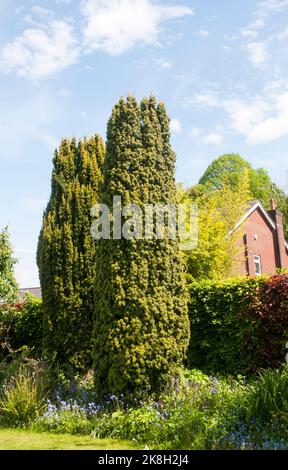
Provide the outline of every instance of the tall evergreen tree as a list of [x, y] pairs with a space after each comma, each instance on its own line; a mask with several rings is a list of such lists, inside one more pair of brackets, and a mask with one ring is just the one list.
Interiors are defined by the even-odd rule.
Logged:
[[55, 153], [53, 161], [52, 184], [51, 196], [44, 214], [42, 227], [39, 238], [37, 256], [43, 300], [44, 316], [44, 353], [52, 360], [62, 364], [69, 364], [76, 368], [81, 369], [89, 366], [91, 359], [91, 337], [93, 309], [93, 288], [95, 273], [95, 243], [90, 234], [91, 219], [90, 212], [93, 205], [99, 202], [99, 188], [102, 178], [102, 168], [105, 150], [102, 138], [96, 135], [89, 140], [80, 141], [64, 139]]
[[[189, 326], [185, 285], [183, 278], [183, 267], [178, 241], [169, 239], [157, 240], [154, 233], [153, 239], [122, 239], [101, 240], [97, 243], [96, 254], [96, 293], [94, 331], [94, 365], [96, 390], [101, 396], [110, 393], [141, 396], [148, 391], [158, 392], [168, 385], [177, 374], [185, 356], [189, 338]], [[155, 98], [143, 99], [139, 106], [134, 98], [130, 96], [126, 100], [122, 99], [114, 108], [108, 124], [107, 139], [107, 151], [104, 166], [104, 183], [101, 194], [101, 200], [112, 210], [113, 196], [122, 196], [122, 207], [130, 203], [138, 204], [142, 208], [147, 204], [161, 204], [176, 203], [176, 188], [174, 178], [175, 155], [170, 145], [169, 120], [163, 104], [157, 104]]]

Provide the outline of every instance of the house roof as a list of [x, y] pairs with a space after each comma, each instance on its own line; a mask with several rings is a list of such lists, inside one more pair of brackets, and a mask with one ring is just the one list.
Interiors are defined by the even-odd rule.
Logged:
[[[237, 228], [243, 224], [255, 210], [259, 210], [261, 213], [273, 230], [276, 230], [276, 226], [275, 223], [269, 214], [265, 209], [262, 204], [259, 200], [254, 200], [249, 202], [249, 205], [246, 210], [245, 214], [239, 221], [235, 226], [233, 230], [230, 233], [234, 232]], [[285, 241], [285, 245], [288, 251], [288, 244], [286, 240]]]
[[[29, 293], [33, 295], [38, 298], [42, 298], [42, 292], [40, 287], [34, 287], [32, 288], [23, 288], [19, 289], [19, 300], [23, 300], [25, 296], [25, 294]], [[0, 297], [0, 304], [1, 304], [5, 303]]]
[[42, 294], [41, 287], [34, 287], [32, 288], [23, 288], [19, 289], [19, 293], [21, 300], [24, 298], [25, 294], [29, 293], [35, 296], [35, 297], [42, 298]]
[[272, 228], [275, 230], [276, 226], [274, 222], [259, 200], [255, 200], [250, 202], [249, 201], [249, 206], [247, 207], [245, 215], [243, 216], [235, 226], [234, 229], [235, 230], [246, 221], [249, 216], [256, 210], [259, 209], [259, 210]]

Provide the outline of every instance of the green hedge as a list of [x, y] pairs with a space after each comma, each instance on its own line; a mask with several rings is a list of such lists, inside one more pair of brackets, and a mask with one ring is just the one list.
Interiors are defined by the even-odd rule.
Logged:
[[262, 322], [251, 320], [250, 316], [244, 313], [249, 310], [252, 299], [257, 299], [259, 288], [267, 282], [267, 277], [247, 278], [243, 277], [224, 281], [209, 281], [193, 282], [189, 287], [190, 294], [189, 313], [191, 325], [191, 336], [188, 357], [190, 367], [202, 369], [207, 372], [220, 373], [242, 374], [262, 366], [262, 364], [255, 364], [253, 360], [253, 350], [246, 347], [248, 338], [257, 343]]
[[30, 355], [37, 358], [42, 355], [43, 329], [43, 315], [42, 300], [28, 293], [23, 301], [12, 305], [5, 304], [0, 306], [0, 360], [2, 360], [10, 354], [21, 349], [26, 348]]
[[[246, 374], [261, 368], [278, 367], [283, 363], [286, 354], [285, 345], [288, 340], [288, 273], [281, 273], [270, 277], [229, 279], [225, 281], [208, 281], [194, 282], [189, 285], [189, 312], [191, 327], [191, 336], [188, 354], [188, 364], [190, 368], [197, 368], [207, 373], [240, 374]], [[5, 359], [13, 352], [25, 349], [25, 353], [34, 358], [41, 358], [42, 354], [43, 322], [42, 300], [27, 294], [25, 301], [12, 305], [0, 305], [0, 361]]]

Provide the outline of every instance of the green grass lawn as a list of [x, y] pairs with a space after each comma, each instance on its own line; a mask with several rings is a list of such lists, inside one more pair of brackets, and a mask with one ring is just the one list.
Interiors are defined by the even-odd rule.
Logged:
[[130, 450], [137, 449], [132, 443], [122, 441], [118, 441], [110, 439], [96, 439], [86, 436], [77, 436], [65, 434], [38, 433], [27, 430], [5, 429], [0, 429], [0, 450]]

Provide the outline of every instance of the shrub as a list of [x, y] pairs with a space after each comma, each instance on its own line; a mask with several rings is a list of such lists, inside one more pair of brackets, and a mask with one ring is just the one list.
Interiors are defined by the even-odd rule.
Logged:
[[2, 386], [0, 405], [0, 417], [2, 423], [13, 427], [18, 426], [24, 426], [29, 424], [39, 416], [44, 406], [44, 392], [42, 378], [40, 372], [33, 372], [27, 367], [22, 366], [19, 370], [16, 376], [11, 378], [7, 383]]
[[248, 332], [244, 346], [245, 350], [264, 368], [271, 367], [278, 367], [282, 364], [286, 353], [285, 347], [288, 337], [288, 273], [280, 273], [271, 277], [263, 284], [259, 285], [253, 296], [250, 292], [249, 304], [247, 308], [241, 315], [248, 318], [255, 327], [256, 335]]
[[9, 237], [8, 227], [3, 228], [5, 229], [0, 230], [0, 300], [5, 300], [3, 301], [10, 302], [14, 301], [17, 297], [18, 286], [14, 276], [14, 266], [17, 261], [13, 256], [13, 253]]
[[255, 325], [245, 315], [240, 316], [240, 312], [245, 311], [250, 300], [257, 291], [258, 286], [265, 282], [265, 278], [237, 278], [224, 281], [204, 281], [191, 283], [189, 287], [190, 300], [189, 305], [189, 310], [191, 330], [191, 335], [188, 353], [189, 366], [199, 368], [208, 372], [217, 372], [231, 374], [246, 373], [250, 359], [246, 357], [246, 352], [243, 347], [247, 334], [254, 335]]
[[264, 370], [259, 373], [256, 380], [254, 380], [246, 397], [247, 415], [248, 418], [254, 417], [270, 419], [276, 415], [284, 420], [288, 418], [288, 364], [282, 368], [274, 370]]
[[8, 355], [22, 348], [25, 348], [27, 354], [28, 350], [31, 357], [40, 357], [42, 353], [43, 317], [42, 300], [30, 294], [27, 294], [23, 302], [19, 302], [11, 305], [7, 304], [0, 306], [0, 344], [1, 348], [0, 353], [0, 359], [4, 359]]
[[191, 329], [191, 337], [188, 355], [190, 367], [196, 367], [208, 372], [231, 374], [245, 374], [269, 367], [278, 367], [284, 362], [285, 354], [285, 344], [287, 340], [288, 328], [288, 274], [282, 273], [271, 277], [230, 279], [226, 281], [209, 281], [193, 282], [189, 287], [190, 299], [189, 310]]

